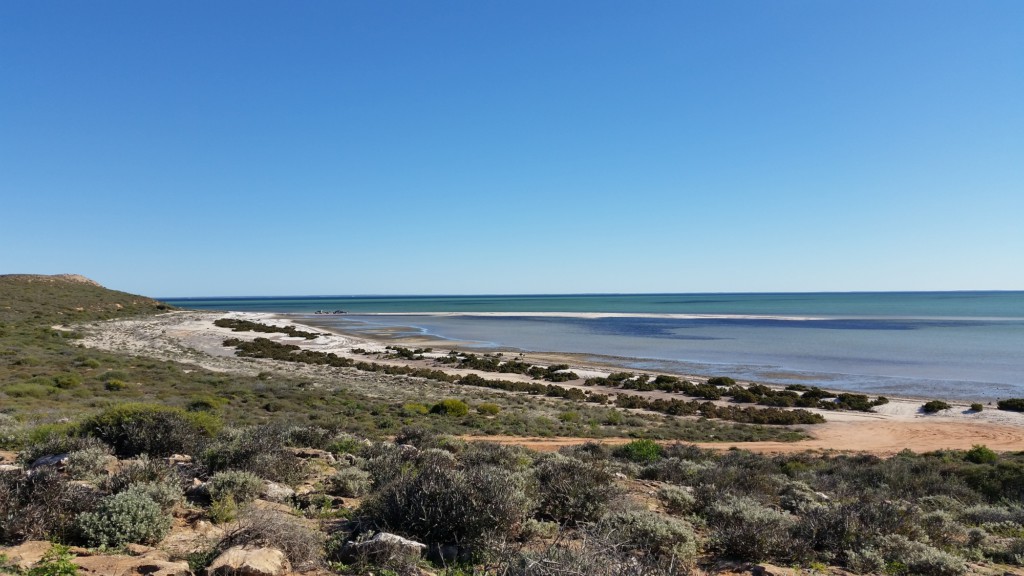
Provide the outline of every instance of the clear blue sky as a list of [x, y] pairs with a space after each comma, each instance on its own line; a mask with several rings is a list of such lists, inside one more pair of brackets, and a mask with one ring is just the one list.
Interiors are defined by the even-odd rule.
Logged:
[[60, 2], [11, 0], [0, 6], [0, 273], [82, 273], [114, 288], [156, 296], [229, 295], [1024, 289], [1024, 1], [548, 1]]

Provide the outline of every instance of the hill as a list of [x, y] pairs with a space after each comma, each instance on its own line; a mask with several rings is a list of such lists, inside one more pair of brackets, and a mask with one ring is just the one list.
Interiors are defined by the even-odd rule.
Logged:
[[0, 276], [0, 323], [64, 323], [106, 319], [155, 313], [173, 309], [168, 305], [146, 297], [108, 289], [83, 276], [70, 274], [48, 275], [13, 274]]

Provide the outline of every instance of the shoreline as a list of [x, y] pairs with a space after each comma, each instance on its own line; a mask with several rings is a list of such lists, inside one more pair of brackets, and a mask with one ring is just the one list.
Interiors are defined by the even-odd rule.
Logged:
[[[433, 366], [433, 360], [374, 359], [352, 351], [361, 348], [373, 354], [383, 354], [387, 345], [404, 343], [383, 341], [340, 333], [275, 313], [231, 312], [174, 312], [147, 319], [94, 323], [83, 343], [89, 346], [125, 351], [138, 354], [163, 356], [221, 371], [260, 369], [250, 361], [234, 356], [233, 350], [223, 347], [223, 340], [231, 337], [245, 339], [263, 337], [313, 350], [382, 363], [411, 366]], [[837, 450], [889, 455], [906, 448], [919, 452], [947, 449], [968, 449], [979, 443], [1000, 451], [1024, 450], [1024, 414], [988, 409], [978, 412], [968, 411], [968, 402], [950, 401], [953, 408], [933, 415], [923, 415], [920, 411], [922, 399], [890, 396], [890, 402], [870, 412], [838, 411], [807, 409], [825, 416], [827, 423], [801, 427], [812, 439], [790, 443], [768, 442], [728, 442], [711, 446], [725, 448], [735, 445], [744, 449], [773, 453], [812, 450]], [[279, 326], [292, 326], [321, 333], [316, 339], [307, 340], [276, 333], [237, 332], [214, 326], [213, 321], [219, 318], [235, 318]], [[583, 378], [608, 374], [615, 366], [591, 362], [576, 355], [525, 353], [524, 361], [536, 364], [566, 363]], [[625, 393], [654, 398], [688, 398], [677, 394], [659, 391], [643, 392], [611, 388], [589, 387], [595, 391], [614, 394]], [[434, 368], [461, 375], [475, 373], [486, 378], [495, 378], [495, 373], [442, 367]], [[533, 380], [521, 374], [501, 374], [502, 379]], [[702, 381], [704, 375], [672, 374], [688, 379]], [[582, 387], [582, 381], [569, 381], [558, 386]], [[440, 356], [448, 350], [434, 350], [433, 356]], [[669, 373], [658, 371], [643, 371], [650, 374]], [[587, 438], [578, 438], [578, 443], [586, 442]]]
[[[382, 339], [386, 345], [399, 345], [412, 348], [429, 347], [451, 349], [478, 354], [498, 353], [524, 355], [537, 363], [570, 364], [586, 371], [637, 372], [664, 373], [692, 380], [702, 380], [712, 376], [728, 375], [745, 384], [758, 383], [780, 389], [793, 384], [811, 385], [834, 392], [845, 392], [923, 402], [936, 399], [967, 405], [977, 402], [995, 410], [995, 401], [1013, 396], [980, 395], [944, 396], [941, 391], [934, 394], [916, 394], [898, 390], [900, 382], [909, 378], [901, 376], [877, 376], [861, 374], [790, 369], [731, 363], [701, 362], [649, 357], [624, 356], [596, 353], [535, 350], [477, 340], [463, 340], [437, 335], [417, 326], [386, 324], [375, 326], [358, 319], [350, 321], [367, 325], [368, 329], [348, 330], [328, 321], [320, 321], [318, 315], [305, 313], [257, 312], [235, 312], [232, 314], [259, 314], [295, 324], [329, 332], [348, 338], [365, 338], [371, 341]], [[393, 313], [353, 314], [349, 316], [368, 316], [517, 317], [531, 317], [539, 314], [494, 312], [482, 313], [445, 312], [441, 313], [426, 312], [422, 313]], [[970, 386], [993, 386], [991, 382], [977, 381], [943, 380], [942, 385], [952, 388]], [[593, 318], [610, 317], [663, 317], [671, 315], [650, 315], [607, 313], [597, 313]], [[552, 317], [591, 318], [590, 313], [540, 313]], [[751, 372], [763, 371], [763, 375], [748, 376], [729, 374], [741, 366], [749, 366]], [[879, 384], [874, 389], [857, 387], [856, 380], [870, 381], [874, 380]], [[853, 386], [842, 386], [846, 382], [853, 382]], [[336, 318], [346, 315], [323, 315]]]

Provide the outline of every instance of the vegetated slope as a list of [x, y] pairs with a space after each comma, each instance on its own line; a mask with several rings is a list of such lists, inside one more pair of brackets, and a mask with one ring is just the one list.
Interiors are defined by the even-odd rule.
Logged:
[[108, 289], [82, 276], [69, 274], [47, 275], [14, 274], [0, 276], [0, 323], [34, 323], [73, 322], [114, 318], [161, 312], [172, 308], [168, 305], [150, 298]]

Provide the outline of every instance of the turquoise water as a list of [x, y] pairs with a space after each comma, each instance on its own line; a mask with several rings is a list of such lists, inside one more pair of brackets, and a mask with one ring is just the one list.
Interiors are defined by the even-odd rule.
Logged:
[[1024, 319], [1024, 292], [895, 292], [891, 293], [791, 293], [769, 294], [669, 294], [601, 295], [425, 296], [338, 296], [164, 299], [169, 303], [188, 308], [307, 313], [322, 309], [330, 311], [341, 309], [353, 313], [450, 312], [598, 312], [649, 313], [817, 316], [976, 317]]
[[[230, 299], [167, 299], [169, 303], [190, 308], [308, 314], [318, 310], [346, 310], [345, 316], [309, 316], [311, 321], [349, 331], [372, 330], [385, 326], [403, 326], [408, 334], [426, 334], [460, 341], [460, 345], [494, 346], [533, 351], [553, 351], [617, 357], [637, 369], [725, 375], [766, 382], [787, 383], [800, 382], [873, 393], [986, 400], [1024, 396], [1024, 292], [933, 292], [925, 293], [704, 294], [506, 296], [238, 298]], [[526, 312], [616, 312], [627, 317], [597, 318], [530, 316]], [[627, 314], [676, 314], [696, 317], [632, 317]], [[517, 316], [472, 316], [473, 312], [510, 312]], [[438, 312], [455, 312], [461, 315], [429, 315]]]

